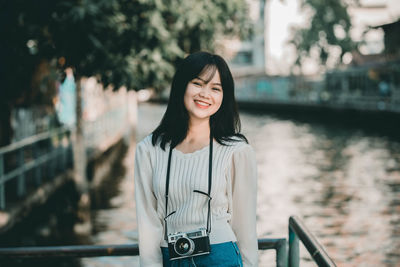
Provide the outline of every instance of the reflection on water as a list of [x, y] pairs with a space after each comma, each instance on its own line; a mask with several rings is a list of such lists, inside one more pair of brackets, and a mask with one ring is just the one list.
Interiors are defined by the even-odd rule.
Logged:
[[[263, 237], [287, 237], [288, 216], [298, 215], [326, 248], [329, 254], [339, 266], [400, 266], [400, 142], [377, 136], [371, 136], [359, 130], [349, 129], [315, 123], [308, 123], [276, 118], [271, 116], [241, 113], [244, 134], [256, 150], [259, 174], [258, 189], [258, 236]], [[93, 242], [99, 244], [117, 244], [137, 242], [136, 224], [134, 210], [133, 183], [133, 163], [135, 144], [131, 145], [124, 161], [126, 173], [119, 186], [121, 194], [111, 199], [111, 209], [97, 210], [95, 218], [98, 231], [93, 237]], [[139, 109], [137, 141], [146, 136], [157, 125], [166, 107], [150, 104], [140, 104]], [[138, 266], [137, 259], [115, 257], [82, 260], [84, 266]], [[261, 252], [261, 266], [275, 266], [274, 251]], [[303, 247], [301, 266], [315, 266]]]
[[[244, 131], [256, 148], [259, 171], [258, 228], [260, 236], [270, 235], [278, 237], [286, 235], [287, 218], [292, 214], [296, 214], [303, 218], [306, 224], [326, 248], [329, 254], [339, 266], [398, 266], [400, 258], [400, 238], [398, 228], [400, 213], [400, 203], [395, 201], [400, 195], [400, 144], [383, 138], [366, 136], [360, 132], [355, 132], [344, 129], [333, 129], [328, 126], [313, 125], [291, 121], [284, 121], [266, 116], [258, 116], [243, 114]], [[262, 257], [266, 261], [271, 258], [267, 255]]]
[[[105, 181], [97, 195], [101, 196], [107, 194], [110, 190], [115, 191], [110, 198], [106, 198], [105, 201], [99, 201], [99, 207], [93, 213], [92, 219], [93, 221], [94, 235], [91, 236], [91, 243], [96, 245], [119, 244], [130, 244], [138, 242], [136, 220], [134, 195], [133, 194], [134, 187], [133, 182], [133, 170], [135, 146], [135, 142], [133, 139], [123, 160], [124, 171], [119, 172], [113, 172], [113, 177]], [[113, 266], [124, 267], [139, 266], [139, 261], [138, 257], [98, 257], [94, 258], [85, 258], [81, 260], [82, 266], [99, 267]]]

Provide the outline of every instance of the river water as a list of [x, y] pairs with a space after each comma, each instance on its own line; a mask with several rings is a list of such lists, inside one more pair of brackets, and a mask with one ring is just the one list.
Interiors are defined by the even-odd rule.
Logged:
[[[288, 219], [291, 214], [299, 216], [339, 266], [400, 266], [400, 141], [365, 132], [361, 129], [341, 127], [318, 122], [308, 122], [276, 117], [271, 115], [241, 112], [243, 134], [247, 136], [256, 153], [259, 177], [258, 184], [257, 227], [258, 237], [273, 238], [288, 237]], [[134, 212], [133, 179], [133, 168], [135, 144], [133, 141], [124, 159], [125, 173], [119, 184], [119, 193], [111, 199], [109, 208], [96, 211], [94, 225], [98, 231], [92, 238], [92, 242], [99, 244], [119, 244], [137, 242], [136, 220]], [[139, 104], [138, 119], [137, 140], [144, 138], [158, 124], [165, 109], [164, 105], [150, 104]], [[139, 266], [137, 257], [106, 257], [81, 260], [83, 266]], [[260, 252], [260, 266], [275, 266], [275, 258], [274, 251]], [[316, 266], [310, 259], [304, 247], [301, 247], [301, 266]]]

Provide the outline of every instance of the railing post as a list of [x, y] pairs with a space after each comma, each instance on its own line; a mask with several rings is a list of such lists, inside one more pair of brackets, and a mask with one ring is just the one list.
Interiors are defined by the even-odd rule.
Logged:
[[4, 210], [5, 208], [5, 190], [4, 173], [3, 154], [0, 154], [0, 210]]
[[20, 197], [24, 195], [25, 193], [25, 178], [24, 159], [24, 147], [22, 147], [19, 149], [18, 156], [18, 167], [16, 167], [20, 170], [20, 174], [18, 175], [17, 182], [17, 196]]
[[[289, 227], [293, 232], [292, 236], [293, 248], [289, 246], [289, 250], [293, 250], [288, 253], [297, 256], [294, 260], [295, 265], [296, 263], [296, 259], [299, 260], [298, 254], [299, 256], [298, 240], [301, 240], [305, 247], [308, 251], [312, 257], [315, 262], [320, 266], [336, 267], [335, 263], [332, 260], [310, 231], [306, 227], [301, 221], [300, 219], [295, 216], [291, 216], [289, 219]], [[298, 264], [293, 266], [298, 266]], [[292, 259], [292, 257], [289, 258]]]
[[287, 267], [288, 265], [288, 256], [287, 249], [288, 251], [287, 243], [286, 239], [281, 239], [276, 245], [276, 266], [279, 267]]
[[57, 161], [57, 151], [53, 144], [53, 139], [55, 136], [56, 135], [52, 134], [49, 139], [49, 158], [48, 163], [50, 164], [49, 169], [49, 177], [52, 181], [55, 177], [55, 173]]
[[[41, 185], [41, 178], [42, 180], [41, 173], [41, 164], [39, 163], [37, 163], [35, 167], [35, 181], [37, 186]], [[36, 162], [40, 162], [38, 160], [40, 156], [39, 147], [37, 141], [35, 144], [34, 142], [33, 149], [34, 159]]]
[[74, 157], [73, 148], [72, 135], [72, 131], [74, 130], [72, 130], [68, 132], [68, 138], [67, 155], [67, 167], [75, 168], [74, 167]]
[[289, 226], [289, 267], [299, 267], [299, 262], [300, 258], [299, 253], [299, 239], [295, 232], [292, 229], [290, 225]]
[[65, 140], [67, 140], [67, 137], [66, 132], [64, 132], [61, 139], [60, 143], [61, 151], [61, 172], [64, 172], [67, 167], [68, 147], [68, 145], [65, 145]]
[[63, 171], [64, 171], [63, 164], [63, 155], [62, 138], [62, 134], [58, 133], [60, 134], [57, 134], [57, 162], [56, 175], [57, 175]]

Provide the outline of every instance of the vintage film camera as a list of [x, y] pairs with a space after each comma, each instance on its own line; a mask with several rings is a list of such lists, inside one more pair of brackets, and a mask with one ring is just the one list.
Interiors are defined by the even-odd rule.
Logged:
[[200, 229], [188, 232], [180, 232], [168, 235], [168, 245], [170, 260], [174, 260], [179, 259], [201, 255], [210, 254], [210, 244], [209, 237], [205, 228], [200, 228]]

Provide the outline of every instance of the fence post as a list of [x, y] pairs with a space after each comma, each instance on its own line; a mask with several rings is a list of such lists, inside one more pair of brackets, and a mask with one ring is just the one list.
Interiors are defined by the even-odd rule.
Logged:
[[299, 251], [299, 239], [295, 232], [294, 232], [289, 223], [289, 267], [299, 267], [299, 262], [300, 258]]
[[68, 145], [65, 144], [67, 139], [67, 135], [64, 131], [60, 142], [61, 152], [61, 172], [63, 172], [65, 171], [67, 167], [67, 163]]
[[0, 154], [0, 210], [4, 210], [5, 208], [5, 190], [4, 173], [3, 155], [4, 154]]
[[39, 159], [40, 155], [38, 143], [36, 142], [33, 146], [34, 159], [37, 163], [38, 162], [35, 167], [35, 181], [37, 186], [41, 185], [41, 169], [41, 165], [38, 159]]
[[56, 136], [53, 134], [51, 134], [48, 141], [49, 141], [49, 150], [48, 156], [49, 156], [48, 160], [48, 164], [50, 164], [49, 169], [49, 176], [50, 180], [53, 180], [55, 178], [55, 174], [57, 161], [57, 150], [54, 146], [53, 138]]
[[287, 251], [288, 247], [287, 248], [287, 243], [286, 239], [281, 239], [276, 245], [276, 266], [279, 267], [287, 267], [288, 265], [288, 255]]
[[67, 155], [67, 167], [70, 167], [74, 169], [74, 163], [73, 142], [72, 133], [74, 130], [70, 129], [72, 130], [68, 132], [68, 138]]
[[22, 146], [19, 150], [18, 155], [18, 167], [20, 174], [18, 175], [17, 184], [17, 196], [20, 197], [24, 195], [25, 193], [25, 177], [24, 158], [24, 149]]
[[61, 133], [58, 133], [57, 136], [57, 161], [56, 176], [64, 171], [63, 164], [63, 154], [62, 139], [63, 137]]

